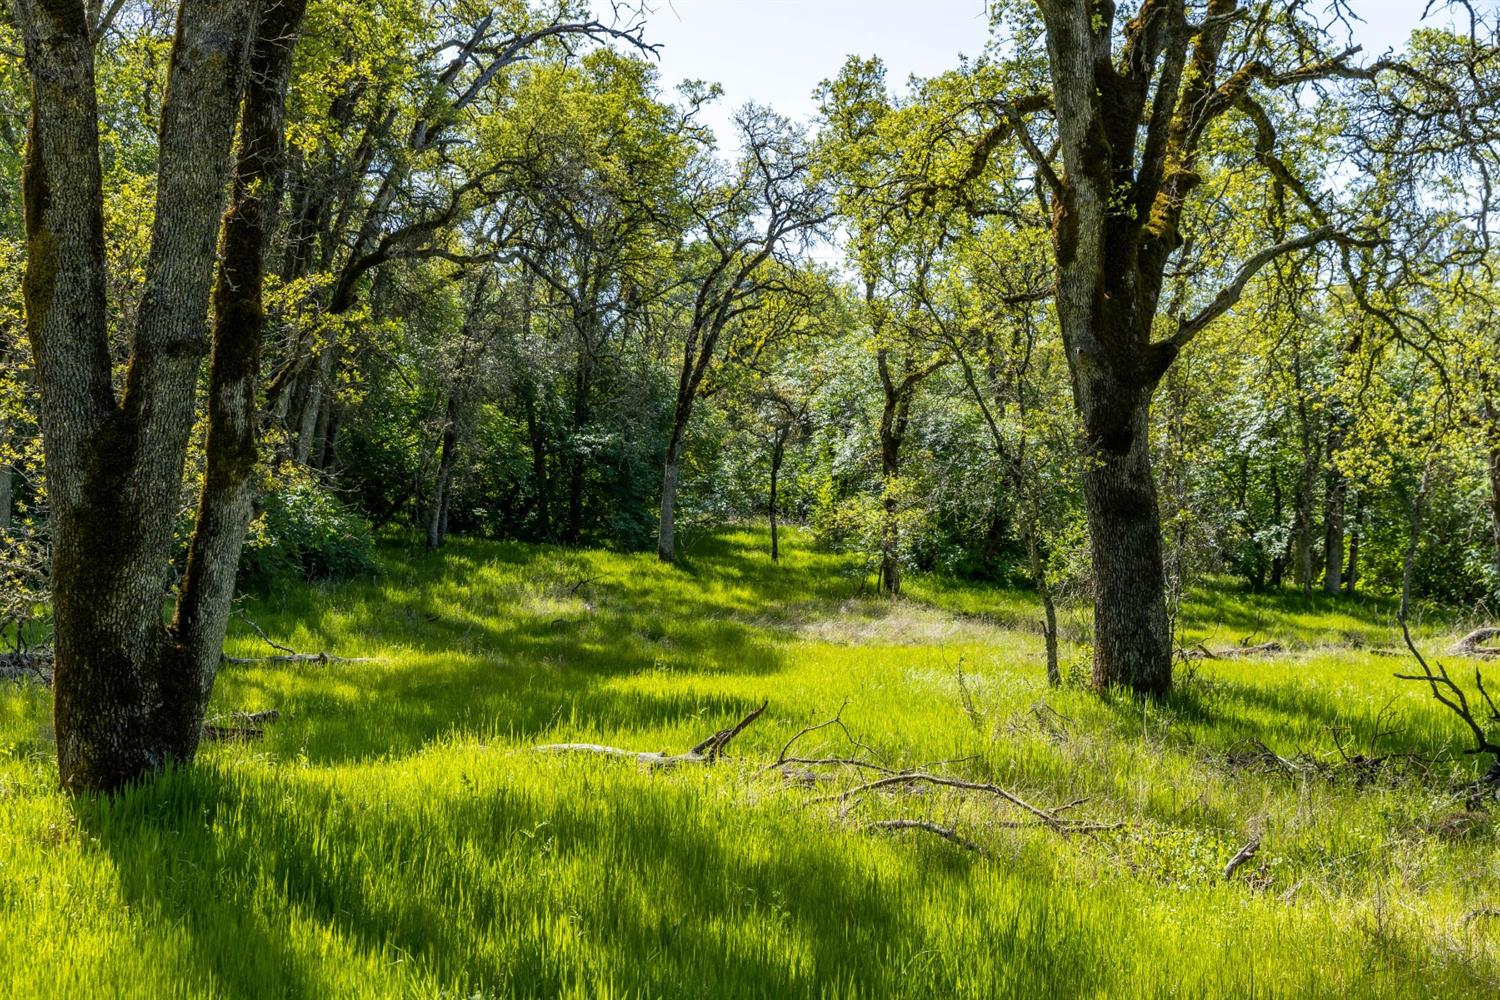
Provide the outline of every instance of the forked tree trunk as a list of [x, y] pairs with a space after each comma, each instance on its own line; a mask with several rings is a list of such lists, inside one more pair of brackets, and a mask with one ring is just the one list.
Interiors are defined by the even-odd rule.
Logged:
[[[247, 110], [235, 208], [227, 220], [224, 271], [216, 297], [207, 476], [175, 618], [169, 628], [160, 617], [173, 526], [202, 360], [209, 344], [205, 327], [251, 29], [258, 23], [260, 4], [241, 0], [184, 0], [179, 13], [160, 131], [158, 193], [142, 302], [123, 399], [115, 398], [105, 316], [103, 206], [92, 37], [82, 0], [17, 0], [14, 10], [26, 47], [33, 92], [33, 118], [24, 175], [28, 256], [25, 290], [27, 327], [37, 365], [52, 514], [55, 659], [54, 716], [61, 783], [72, 789], [110, 790], [194, 755], [223, 637], [247, 505], [241, 490], [254, 461], [253, 362], [261, 328], [258, 281], [265, 221], [257, 170], [278, 160], [281, 88], [266, 81], [285, 78], [283, 61], [301, 15], [301, 3], [272, 1], [266, 39], [257, 45], [252, 97], [277, 107]], [[276, 122], [274, 143], [260, 144], [265, 123]]]

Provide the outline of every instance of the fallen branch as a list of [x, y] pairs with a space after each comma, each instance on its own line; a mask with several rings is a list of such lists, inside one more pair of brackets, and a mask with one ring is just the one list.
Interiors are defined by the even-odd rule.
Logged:
[[[1058, 815], [1056, 811], [1048, 811], [1031, 804], [1008, 790], [993, 784], [968, 781], [920, 772], [905, 772], [869, 781], [837, 793], [812, 799], [812, 803], [835, 800], [846, 805], [854, 796], [888, 787], [921, 784], [987, 793], [1014, 805], [1035, 817], [1043, 825], [1059, 833], [1089, 833], [1122, 828], [1121, 823], [1103, 824], [1072, 820]], [[1074, 801], [1061, 808], [1071, 808], [1079, 803]]]
[[586, 753], [633, 758], [641, 765], [652, 768], [667, 767], [685, 763], [702, 764], [712, 763], [721, 755], [728, 744], [763, 713], [768, 706], [768, 699], [732, 727], [718, 731], [686, 752], [678, 754], [659, 752], [638, 751], [598, 744], [576, 743], [539, 745], [533, 748], [539, 752]]
[[221, 660], [225, 663], [240, 665], [263, 663], [317, 663], [322, 664], [375, 662], [374, 658], [360, 657], [340, 657], [325, 652], [311, 653], [300, 653], [271, 639], [261, 627], [246, 615], [241, 613], [237, 616], [254, 631], [266, 644], [279, 651], [279, 655], [242, 658], [221, 654]]
[[867, 831], [920, 830], [932, 833], [966, 849], [982, 855], [989, 854], [982, 846], [960, 835], [952, 828], [926, 821], [911, 819], [889, 819], [866, 824], [862, 829]]
[[377, 662], [376, 658], [366, 657], [346, 657], [333, 655], [326, 652], [316, 653], [294, 653], [270, 656], [241, 658], [224, 655], [221, 658], [224, 663], [239, 665], [269, 663], [308, 663], [329, 664], [362, 663]]
[[1500, 657], [1500, 646], [1486, 644], [1500, 638], [1500, 627], [1482, 627], [1470, 632], [1451, 647], [1450, 654], [1489, 658]]
[[219, 725], [217, 721], [205, 723], [203, 727], [203, 740], [210, 742], [246, 742], [264, 738], [264, 725], [279, 720], [279, 710], [272, 709], [258, 712], [235, 712], [219, 718], [237, 723], [231, 726]]
[[1231, 879], [1237, 869], [1256, 855], [1260, 846], [1260, 837], [1254, 837], [1229, 860], [1224, 871], [1224, 877], [1226, 881]]

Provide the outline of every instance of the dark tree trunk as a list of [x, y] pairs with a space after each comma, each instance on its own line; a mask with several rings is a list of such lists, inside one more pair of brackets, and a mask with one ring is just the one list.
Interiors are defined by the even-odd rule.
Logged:
[[1345, 483], [1341, 472], [1334, 466], [1328, 473], [1325, 494], [1325, 563], [1323, 585], [1324, 592], [1335, 596], [1341, 592], [1345, 550]]
[[1361, 566], [1359, 562], [1361, 540], [1366, 519], [1366, 511], [1363, 497], [1359, 496], [1355, 503], [1354, 528], [1350, 535], [1348, 550], [1348, 563], [1343, 582], [1345, 594], [1355, 594]]
[[779, 561], [778, 489], [780, 472], [784, 457], [786, 441], [791, 428], [777, 428], [772, 451], [770, 468], [769, 499], [770, 555], [773, 562]]
[[532, 459], [531, 475], [533, 487], [535, 528], [539, 539], [550, 539], [552, 532], [550, 520], [550, 485], [547, 473], [547, 450], [545, 436], [537, 416], [534, 386], [528, 386], [523, 399]]
[[273, 0], [265, 7], [252, 44], [240, 125], [240, 145], [230, 208], [224, 220], [219, 269], [213, 295], [214, 322], [209, 384], [205, 476], [173, 627], [196, 683], [183, 725], [196, 740], [213, 686], [228, 623], [243, 540], [253, 512], [253, 474], [258, 458], [258, 389], [265, 316], [262, 294], [267, 246], [277, 221], [284, 156], [284, 110], [295, 42], [308, 0]]
[[[242, 407], [248, 341], [258, 338], [259, 310], [252, 291], [237, 286], [216, 300], [215, 334], [225, 334], [211, 380], [209, 478], [173, 625], [167, 628], [160, 613], [184, 459], [194, 420], [195, 392], [208, 340], [206, 325], [247, 55], [261, 4], [232, 0], [184, 0], [179, 12], [160, 130], [157, 201], [143, 295], [123, 397], [115, 399], [105, 316], [103, 206], [92, 36], [79, 0], [18, 0], [13, 9], [25, 43], [33, 91], [33, 118], [24, 173], [28, 258], [25, 291], [28, 332], [36, 358], [52, 512], [55, 654], [54, 715], [60, 775], [65, 787], [108, 791], [195, 754], [232, 586], [232, 572], [224, 570], [244, 508], [237, 484], [247, 464]], [[264, 114], [248, 117], [239, 180], [224, 267], [259, 274], [264, 227], [254, 222], [255, 161], [273, 151], [258, 149], [254, 134]], [[290, 44], [293, 31], [255, 49], [259, 59]]]
[[1132, 393], [1112, 388], [1097, 403], [1088, 394], [1082, 394], [1084, 421], [1094, 443], [1084, 475], [1084, 499], [1090, 533], [1094, 589], [1094, 684], [1101, 689], [1122, 685], [1142, 694], [1161, 695], [1171, 688], [1171, 639], [1168, 625], [1159, 509], [1148, 447], [1149, 402], [1143, 398], [1121, 413], [1105, 401], [1131, 397]]

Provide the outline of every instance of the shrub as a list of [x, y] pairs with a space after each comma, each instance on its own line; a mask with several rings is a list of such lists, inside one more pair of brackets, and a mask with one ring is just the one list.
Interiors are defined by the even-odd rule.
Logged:
[[264, 497], [262, 509], [249, 528], [240, 564], [240, 577], [247, 586], [263, 585], [275, 579], [296, 576], [309, 580], [342, 578], [374, 572], [375, 564], [370, 525], [356, 509], [338, 499], [326, 487], [308, 478], [299, 478], [276, 487]]

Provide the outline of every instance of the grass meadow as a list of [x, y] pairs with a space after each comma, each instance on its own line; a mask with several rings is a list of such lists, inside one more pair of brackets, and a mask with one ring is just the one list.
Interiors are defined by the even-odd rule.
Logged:
[[[1187, 637], [1215, 649], [1275, 639], [1285, 655], [1192, 663], [1165, 704], [1093, 695], [1080, 684], [1085, 650], [1064, 643], [1065, 687], [1049, 691], [1031, 595], [919, 576], [901, 602], [869, 597], [855, 563], [792, 534], [781, 565], [769, 563], [763, 533], [739, 529], [696, 539], [675, 568], [649, 555], [456, 540], [439, 554], [387, 543], [376, 579], [294, 586], [244, 603], [244, 615], [282, 645], [370, 662], [226, 665], [212, 713], [277, 709], [261, 740], [211, 745], [197, 764], [110, 800], [75, 800], [57, 791], [46, 691], [33, 684], [0, 686], [0, 997], [364, 997], [1457, 997], [1500, 991], [1500, 840], [1490, 814], [1467, 809], [1459, 786], [1482, 765], [1461, 753], [1461, 729], [1421, 687], [1397, 680], [1389, 602], [1252, 595], [1225, 585], [1192, 594], [1183, 611]], [[1068, 835], [1026, 824], [1027, 814], [994, 798], [934, 788], [870, 792], [841, 803], [835, 794], [865, 779], [851, 768], [767, 769], [791, 736], [841, 711], [850, 737], [832, 725], [802, 738], [797, 753], [859, 758], [999, 785], [1030, 802], [1118, 828]], [[621, 758], [535, 752], [537, 743], [586, 742], [680, 753], [766, 700], [770, 707], [713, 764], [649, 770]], [[228, 654], [245, 657], [274, 653], [244, 621], [234, 623]], [[978, 852], [921, 829], [872, 828], [897, 817], [957, 830]], [[1441, 651], [1459, 626], [1434, 620], [1418, 640]], [[1226, 880], [1225, 865], [1252, 838], [1261, 849]]]

